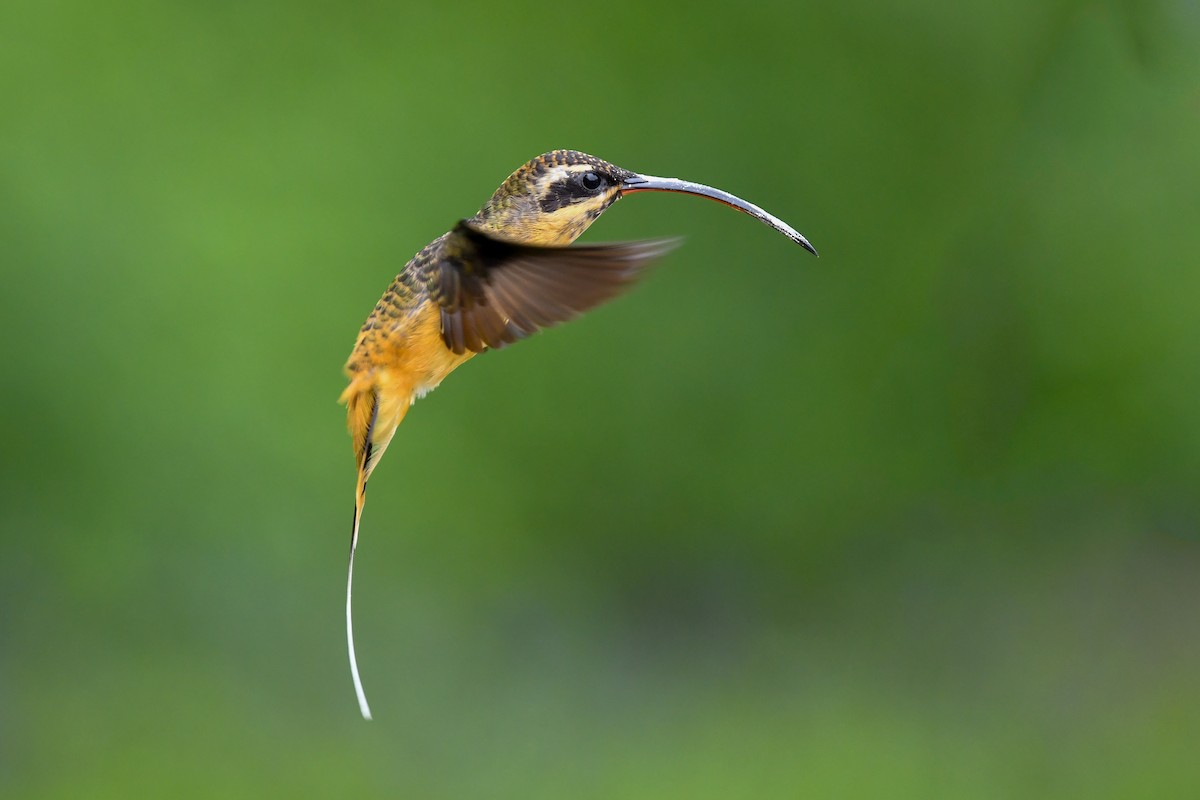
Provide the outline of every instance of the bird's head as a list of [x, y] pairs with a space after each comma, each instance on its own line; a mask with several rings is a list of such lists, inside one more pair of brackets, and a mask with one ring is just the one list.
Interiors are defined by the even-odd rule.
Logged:
[[498, 189], [472, 221], [479, 227], [507, 239], [532, 244], [549, 246], [571, 244], [609, 206], [619, 198], [621, 184], [631, 173], [605, 161], [577, 151], [556, 150], [537, 157], [515, 171]]
[[477, 228], [504, 239], [541, 246], [564, 246], [574, 241], [610, 206], [624, 195], [645, 191], [660, 191], [690, 194], [715, 200], [757, 218], [815, 254], [815, 250], [803, 236], [785, 223], [754, 205], [721, 190], [687, 181], [638, 174], [579, 151], [555, 150], [535, 158], [512, 173], [470, 222]]

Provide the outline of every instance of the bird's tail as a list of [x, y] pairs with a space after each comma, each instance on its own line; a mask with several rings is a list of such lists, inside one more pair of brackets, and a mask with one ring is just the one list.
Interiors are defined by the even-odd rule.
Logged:
[[362, 375], [355, 378], [343, 393], [341, 401], [347, 404], [349, 430], [353, 440], [358, 469], [347, 575], [346, 622], [348, 653], [354, 686], [362, 715], [367, 721], [372, 718], [357, 666], [353, 633], [352, 612], [352, 591], [354, 558], [358, 541], [361, 515], [365, 502], [367, 479], [387, 447], [411, 403], [410, 393], [388, 391], [374, 376]]

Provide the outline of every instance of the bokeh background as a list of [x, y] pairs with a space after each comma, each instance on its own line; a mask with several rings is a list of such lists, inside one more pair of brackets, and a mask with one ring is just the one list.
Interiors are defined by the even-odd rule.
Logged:
[[[1195, 2], [763, 2], [730, 6], [675, 2], [546, 7], [532, 4], [64, 2], [0, 8], [0, 438], [0, 794], [5, 797], [832, 798], [1197, 797], [1200, 787], [1200, 11]], [[679, 234], [689, 239], [632, 293], [570, 325], [470, 363], [412, 411], [372, 481], [356, 578], [358, 653], [377, 721], [360, 721], [345, 661], [342, 600], [354, 467], [340, 407], [341, 368], [367, 311], [412, 253], [478, 207], [522, 161], [556, 146], [586, 150], [631, 169], [704, 181], [740, 194], [789, 220], [822, 250], [818, 261], [746, 217], [695, 199], [646, 194], [617, 205], [585, 236], [590, 242]]]

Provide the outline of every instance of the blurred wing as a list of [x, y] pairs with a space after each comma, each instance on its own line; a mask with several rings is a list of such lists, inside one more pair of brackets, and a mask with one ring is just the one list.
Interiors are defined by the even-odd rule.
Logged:
[[670, 239], [583, 246], [553, 247], [530, 246], [497, 239], [475, 230], [462, 221], [448, 237], [446, 257], [441, 259], [433, 279], [432, 293], [441, 307], [442, 338], [453, 353], [497, 349], [545, 328], [571, 319], [613, 297], [631, 285], [652, 262], [679, 244], [677, 239]]

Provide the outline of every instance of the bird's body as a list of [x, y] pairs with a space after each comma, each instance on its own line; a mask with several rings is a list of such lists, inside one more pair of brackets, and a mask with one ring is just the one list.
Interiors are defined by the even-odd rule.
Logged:
[[367, 481], [412, 403], [439, 385], [449, 373], [482, 350], [500, 348], [544, 328], [570, 319], [623, 291], [657, 258], [675, 245], [671, 239], [577, 247], [568, 247], [610, 205], [625, 194], [641, 191], [669, 191], [705, 196], [751, 214], [816, 254], [803, 236], [759, 208], [719, 190], [678, 180], [642, 176], [580, 152], [561, 150], [539, 156], [514, 172], [477, 214], [427, 245], [397, 275], [362, 327], [345, 369], [350, 381], [341, 398], [346, 404], [358, 470], [347, 591], [347, 630], [352, 671], [363, 716], [371, 716], [359, 681], [352, 637], [350, 591], [354, 556]]
[[446, 347], [441, 338], [440, 314], [427, 285], [430, 265], [441, 259], [447, 233], [422, 249], [393, 281], [364, 324], [345, 369], [350, 382], [340, 398], [348, 407], [348, 420], [358, 462], [360, 484], [356, 501], [356, 517], [361, 508], [366, 479], [382, 454], [411, 403], [433, 389], [457, 366], [473, 356], [473, 352], [455, 353]]

